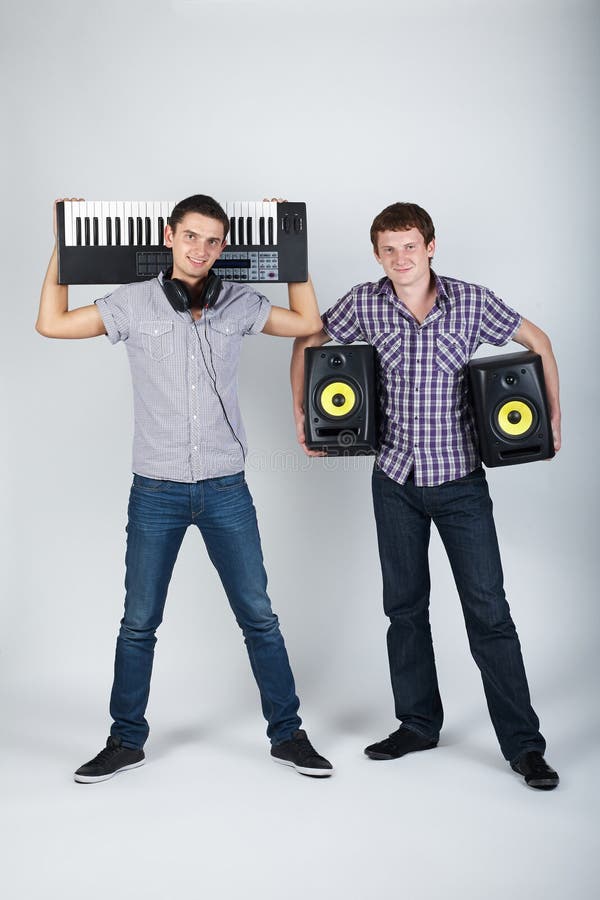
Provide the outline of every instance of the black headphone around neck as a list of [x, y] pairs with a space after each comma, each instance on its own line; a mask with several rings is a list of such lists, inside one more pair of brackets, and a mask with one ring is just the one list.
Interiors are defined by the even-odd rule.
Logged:
[[223, 282], [217, 274], [210, 270], [206, 277], [199, 298], [193, 298], [186, 283], [180, 279], [171, 277], [171, 269], [162, 279], [161, 286], [171, 306], [178, 312], [188, 312], [192, 306], [200, 306], [202, 310], [212, 308], [215, 304], [223, 287]]

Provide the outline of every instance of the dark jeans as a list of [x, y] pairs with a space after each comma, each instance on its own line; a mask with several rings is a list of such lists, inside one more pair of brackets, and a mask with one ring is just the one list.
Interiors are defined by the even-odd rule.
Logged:
[[447, 552], [462, 606], [471, 652], [480, 670], [491, 719], [503, 754], [509, 761], [529, 750], [545, 751], [545, 742], [539, 731], [539, 721], [531, 705], [520, 645], [503, 588], [503, 576], [491, 502], [483, 469], [479, 468], [463, 478], [433, 487], [416, 487], [412, 478], [404, 485], [396, 483], [375, 466], [372, 482], [374, 506], [383, 579], [384, 610], [390, 621], [387, 637], [390, 669], [396, 716], [407, 728], [436, 741], [442, 725], [443, 711], [438, 687], [429, 617], [430, 578], [428, 554], [431, 520], [435, 523]]
[[199, 528], [211, 560], [218, 572], [237, 621], [243, 633], [253, 673], [259, 688], [263, 713], [268, 723], [267, 733], [273, 744], [286, 740], [302, 724], [298, 714], [299, 704], [284, 642], [266, 590], [267, 584], [255, 511], [243, 473], [188, 484], [155, 480], [135, 475], [129, 501], [127, 534], [125, 611], [117, 641], [114, 679], [110, 707], [113, 723], [110, 734], [120, 737], [124, 746], [136, 748], [143, 746], [149, 731], [145, 713], [148, 700], [157, 627], [161, 624], [167, 592], [175, 561], [187, 527], [193, 524]]

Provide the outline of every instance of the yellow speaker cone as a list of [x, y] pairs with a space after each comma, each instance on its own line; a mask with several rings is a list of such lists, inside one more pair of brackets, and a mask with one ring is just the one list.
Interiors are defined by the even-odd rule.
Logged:
[[337, 417], [346, 416], [350, 414], [356, 405], [357, 400], [355, 391], [347, 382], [330, 382], [322, 391], [319, 398], [320, 405], [326, 414], [333, 417]]
[[533, 410], [528, 404], [520, 400], [513, 399], [503, 404], [499, 409], [497, 415], [497, 419], [499, 427], [506, 435], [516, 437], [522, 436], [529, 431], [533, 423]]

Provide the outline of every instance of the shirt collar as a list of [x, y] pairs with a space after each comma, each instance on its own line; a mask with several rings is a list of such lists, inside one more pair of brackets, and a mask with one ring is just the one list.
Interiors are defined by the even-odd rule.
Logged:
[[[435, 282], [436, 290], [436, 304], [443, 310], [448, 309], [452, 303], [452, 299], [447, 292], [444, 283], [434, 270], [431, 270]], [[381, 296], [398, 304], [398, 299], [393, 288], [391, 281], [386, 275], [377, 284], [376, 295]]]

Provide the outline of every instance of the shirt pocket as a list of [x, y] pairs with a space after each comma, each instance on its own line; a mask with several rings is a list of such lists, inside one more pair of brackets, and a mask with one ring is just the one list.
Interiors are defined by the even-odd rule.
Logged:
[[402, 359], [402, 337], [398, 334], [394, 332], [380, 332], [374, 334], [371, 339], [371, 343], [375, 347], [381, 366], [389, 369], [397, 367], [400, 363]]
[[467, 347], [465, 339], [461, 334], [447, 333], [443, 333], [436, 336], [436, 352], [435, 361], [437, 368], [449, 375], [456, 375], [467, 365]]
[[225, 321], [218, 319], [212, 319], [209, 324], [207, 337], [211, 350], [222, 360], [228, 363], [236, 363], [241, 346], [242, 336], [241, 329], [242, 323], [237, 320], [229, 320]]
[[173, 353], [174, 349], [174, 342], [173, 321], [154, 321], [146, 321], [140, 323], [140, 331], [142, 335], [142, 341], [145, 352], [153, 359], [160, 361]]

